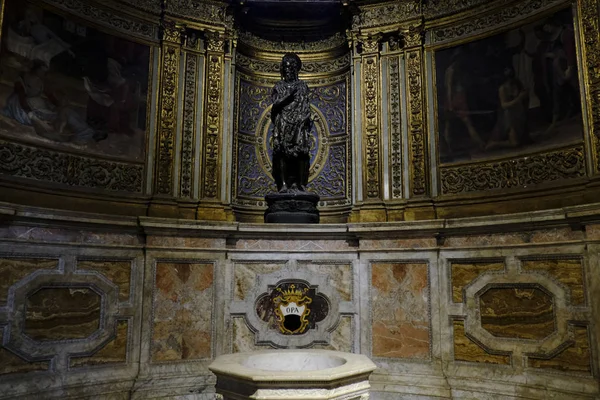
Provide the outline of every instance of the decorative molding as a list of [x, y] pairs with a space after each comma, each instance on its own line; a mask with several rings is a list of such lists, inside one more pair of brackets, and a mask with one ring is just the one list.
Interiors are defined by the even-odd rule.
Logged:
[[226, 13], [226, 9], [229, 3], [223, 2], [214, 2], [194, 0], [170, 0], [166, 2], [166, 13], [170, 15], [174, 15], [193, 20], [199, 20], [212, 25], [216, 24], [225, 25], [232, 25], [233, 21]]
[[240, 31], [238, 34], [238, 38], [240, 43], [259, 50], [265, 50], [277, 52], [293, 52], [301, 54], [319, 52], [330, 50], [343, 46], [347, 46], [347, 39], [345, 35], [340, 33], [337, 33], [327, 38], [321, 40], [310, 42], [286, 42], [284, 43], [267, 40], [257, 36], [247, 31]]
[[92, 22], [121, 32], [131, 36], [154, 41], [158, 39], [158, 25], [153, 25], [129, 18], [124, 14], [97, 7], [84, 0], [43, 0], [47, 3], [70, 14], [73, 14]]
[[507, 24], [521, 20], [527, 16], [549, 7], [565, 3], [565, 0], [527, 0], [515, 4], [509, 7], [502, 8], [493, 13], [470, 19], [463, 23], [438, 28], [431, 30], [431, 40], [432, 44], [447, 42], [491, 30]]
[[399, 56], [391, 56], [388, 63], [390, 83], [389, 102], [389, 116], [390, 136], [391, 150], [390, 148], [391, 160], [390, 164], [391, 170], [392, 199], [402, 198], [402, 185], [403, 187], [402, 177], [403, 173], [402, 168], [402, 143], [401, 120], [400, 110], [401, 106], [400, 97], [400, 81]]
[[161, 92], [161, 102], [160, 121], [158, 137], [157, 162], [157, 183], [156, 187], [158, 193], [168, 195], [172, 193], [173, 166], [174, 157], [173, 150], [176, 132], [177, 98], [179, 75], [180, 47], [164, 43], [163, 48]]
[[0, 173], [11, 176], [67, 185], [71, 187], [78, 187], [137, 193], [142, 193], [144, 169], [142, 165], [84, 157], [36, 147], [0, 140]]
[[408, 139], [409, 152], [410, 184], [410, 192], [412, 196], [420, 196], [427, 195], [427, 176], [426, 131], [423, 86], [423, 56], [421, 27], [417, 26], [411, 28], [404, 35], [406, 43], [417, 47], [406, 50], [405, 56], [406, 60], [406, 70], [408, 117], [409, 134]]
[[219, 185], [220, 152], [223, 100], [224, 46], [224, 38], [217, 33], [207, 33], [207, 53], [206, 60], [207, 64], [206, 95], [205, 129], [203, 143], [202, 197], [207, 198], [217, 198]]
[[184, 97], [183, 122], [181, 152], [181, 170], [180, 193], [182, 197], [190, 198], [192, 194], [194, 166], [194, 140], [195, 134], [196, 94], [198, 67], [198, 56], [187, 51], [186, 55]]
[[374, 6], [366, 6], [360, 10], [361, 12], [353, 17], [352, 28], [354, 30], [379, 27], [387, 25], [396, 25], [401, 22], [420, 17], [421, 15], [421, 2], [417, 0], [410, 0], [408, 1], [396, 1]]
[[[349, 68], [351, 60], [350, 53], [347, 53], [342, 56], [332, 60], [316, 61], [309, 61], [303, 62], [300, 75], [315, 74], [320, 74], [336, 72]], [[261, 60], [246, 56], [240, 53], [236, 54], [236, 66], [246, 70], [252, 73], [275, 74], [279, 76], [280, 72], [280, 63], [276, 61]]]
[[588, 110], [588, 129], [592, 144], [593, 169], [595, 173], [600, 172], [600, 62], [600, 49], [598, 45], [600, 38], [599, 6], [597, 0], [579, 0], [578, 3], [580, 11], [580, 23], [583, 39], [582, 45], [584, 56], [584, 62], [583, 69], [587, 79], [585, 93]]
[[[447, 15], [456, 13], [482, 5], [489, 7], [490, 5], [490, 0], [430, 0], [423, 4], [423, 15], [427, 18], [436, 18]], [[515, 0], [494, 0], [494, 6], [508, 3]]]
[[530, 186], [565, 179], [571, 179], [585, 176], [585, 158], [582, 144], [574, 147], [550, 152], [543, 154], [524, 156], [520, 158], [500, 161], [457, 166], [444, 166], [440, 168], [442, 194], [458, 194], [482, 191], [488, 190]]

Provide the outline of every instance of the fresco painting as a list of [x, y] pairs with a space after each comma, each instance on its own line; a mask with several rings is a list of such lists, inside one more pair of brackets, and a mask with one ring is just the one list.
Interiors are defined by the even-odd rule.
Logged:
[[124, 159], [139, 162], [143, 162], [145, 147], [150, 47], [100, 31], [77, 20], [67, 18], [23, 1], [7, 0], [5, 5], [0, 58], [0, 137], [77, 153]]
[[583, 132], [575, 34], [571, 9], [565, 9], [541, 20], [483, 39], [438, 51], [435, 56], [439, 155], [441, 163], [464, 162], [511, 156], [518, 156], [568, 145], [582, 140]]

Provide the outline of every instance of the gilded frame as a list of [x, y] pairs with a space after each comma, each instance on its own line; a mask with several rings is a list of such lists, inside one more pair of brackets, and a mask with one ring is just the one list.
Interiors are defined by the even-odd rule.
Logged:
[[[550, 179], [528, 182], [524, 185], [520, 185], [515, 181], [511, 181], [508, 176], [500, 178], [500, 188], [521, 188], [537, 184], [564, 183], [564, 179], [574, 179], [579, 180], [596, 174], [600, 171], [599, 158], [600, 145], [596, 135], [592, 115], [598, 115], [599, 99], [592, 105], [594, 98], [592, 94], [599, 92], [598, 83], [592, 85], [589, 75], [591, 71], [598, 75], [590, 66], [588, 43], [590, 34], [598, 36], [598, 21], [585, 32], [584, 20], [590, 21], [590, 11], [582, 9], [581, 3], [593, 3], [597, 6], [597, 0], [546, 0], [536, 3], [529, 0], [518, 4], [511, 4], [492, 14], [481, 16], [478, 21], [459, 21], [451, 25], [431, 28], [425, 48], [433, 61], [426, 67], [432, 78], [432, 87], [427, 89], [428, 101], [433, 105], [429, 136], [435, 144], [435, 153], [429, 158], [435, 165], [436, 176], [432, 177], [437, 183], [436, 190], [440, 196], [459, 196], [480, 197], [483, 192], [489, 196], [489, 190], [497, 187], [472, 187], [465, 190], [449, 190], [447, 183], [449, 172], [456, 176], [474, 175], [483, 169], [493, 170], [503, 168], [513, 173], [532, 167], [533, 163], [548, 163], [549, 158], [553, 160], [566, 159], [572, 160], [577, 169], [573, 174], [561, 176], [554, 174]], [[513, 157], [509, 155], [493, 158], [442, 165], [440, 159], [439, 108], [436, 84], [436, 51], [472, 42], [498, 34], [542, 18], [569, 7], [572, 9], [575, 32], [578, 72], [580, 83], [580, 98], [582, 110], [583, 136], [580, 143], [522, 156]], [[529, 10], [527, 14], [521, 15], [515, 11]], [[449, 37], [450, 39], [436, 41], [436, 37]], [[594, 57], [599, 58], [597, 48]], [[496, 19], [495, 24], [489, 22]]]
[[[108, 155], [93, 154], [65, 149], [48, 149], [69, 164], [79, 163], [79, 164], [103, 162], [110, 168], [141, 168], [140, 172], [141, 178], [134, 188], [127, 188], [122, 184], [118, 185], [117, 189], [108, 189], [87, 185], [70, 182], [69, 187], [76, 187], [78, 191], [106, 194], [110, 196], [113, 191], [127, 192], [137, 195], [142, 195], [146, 193], [148, 174], [148, 168], [153, 168], [148, 163], [149, 154], [154, 146], [150, 141], [153, 136], [151, 130], [156, 125], [152, 123], [152, 108], [156, 109], [158, 98], [152, 95], [155, 89], [153, 85], [156, 71], [155, 58], [156, 54], [159, 50], [158, 43], [158, 25], [126, 14], [117, 14], [115, 9], [103, 6], [89, 5], [94, 11], [108, 14], [106, 20], [110, 20], [109, 16], [115, 14], [122, 21], [130, 21], [132, 26], [142, 27], [146, 38], [144, 39], [142, 34], [127, 35], [127, 27], [132, 28], [125, 23], [123, 29], [115, 29], [77, 13], [71, 13], [53, 3], [55, 0], [26, 0], [26, 2], [61, 17], [67, 17], [76, 21], [80, 21], [85, 26], [106, 34], [125, 39], [134, 43], [148, 47], [148, 65], [147, 92], [145, 112], [145, 132], [141, 160], [134, 162], [122, 159], [116, 159]], [[0, 0], [0, 44], [4, 25], [6, 1], [15, 1], [13, 0]], [[33, 179], [43, 185], [52, 182]], [[28, 144], [32, 147], [46, 149], [46, 147]], [[161, 78], [159, 73], [157, 84], [159, 88]], [[82, 2], [82, 7], [89, 6]]]

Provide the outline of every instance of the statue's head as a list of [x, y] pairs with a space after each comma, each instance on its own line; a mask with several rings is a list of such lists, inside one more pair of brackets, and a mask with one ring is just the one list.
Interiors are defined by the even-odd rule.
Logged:
[[283, 56], [280, 68], [280, 72], [283, 79], [287, 81], [294, 81], [298, 78], [298, 74], [301, 68], [302, 63], [298, 55], [294, 53], [288, 53]]

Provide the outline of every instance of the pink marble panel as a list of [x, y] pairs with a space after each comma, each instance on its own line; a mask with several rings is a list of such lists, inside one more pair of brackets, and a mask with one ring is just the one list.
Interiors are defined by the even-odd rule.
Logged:
[[154, 310], [153, 317], [152, 360], [156, 362], [210, 358], [212, 353], [212, 333], [213, 287], [213, 264], [179, 263], [164, 262], [156, 265], [156, 286], [153, 302]]
[[377, 263], [372, 265], [372, 355], [378, 357], [420, 359], [429, 359], [430, 353], [429, 291], [428, 284], [428, 264], [420, 263], [411, 264], [403, 263]]

